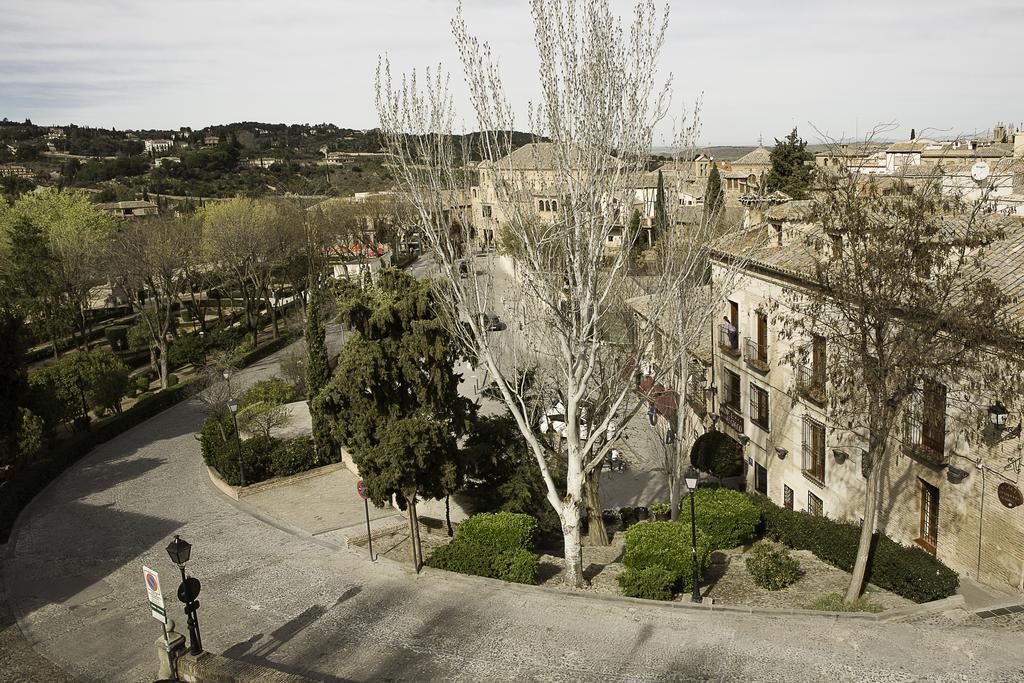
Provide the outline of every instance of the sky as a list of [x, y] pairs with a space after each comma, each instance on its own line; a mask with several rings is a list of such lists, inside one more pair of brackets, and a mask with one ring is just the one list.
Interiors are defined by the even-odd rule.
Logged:
[[[397, 72], [439, 64], [461, 83], [462, 72], [449, 27], [458, 0], [0, 0], [0, 116], [43, 124], [70, 123], [132, 129], [193, 127], [238, 121], [332, 123], [352, 129], [377, 126], [373, 81], [379, 55], [387, 55]], [[989, 129], [997, 120], [1024, 124], [1024, 3], [1019, 0], [835, 0], [671, 1], [671, 22], [660, 62], [662, 74], [673, 75], [673, 111], [681, 111], [702, 96], [701, 145], [747, 145], [782, 137], [795, 125], [808, 141], [859, 137], [878, 123], [895, 123], [892, 138], [907, 138], [912, 127], [936, 137]], [[537, 72], [529, 0], [463, 0], [470, 31], [490, 43], [499, 60], [507, 92], [518, 107], [537, 96]], [[612, 7], [628, 19], [632, 4], [626, 0], [611, 0]], [[671, 125], [660, 126], [655, 144], [664, 142]], [[465, 121], [473, 120], [470, 109], [460, 108]]]

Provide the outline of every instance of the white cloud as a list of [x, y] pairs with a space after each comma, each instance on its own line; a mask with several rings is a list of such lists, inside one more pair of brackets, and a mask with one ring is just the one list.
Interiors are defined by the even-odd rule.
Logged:
[[[378, 55], [387, 53], [397, 71], [441, 63], [459, 79], [459, 63], [449, 34], [455, 0], [226, 1], [80, 0], [0, 0], [0, 115], [46, 122], [74, 122], [132, 128], [194, 126], [241, 120], [281, 122], [330, 121], [353, 128], [374, 126], [373, 77]], [[936, 127], [960, 132], [989, 126], [998, 119], [1024, 120], [1024, 95], [1020, 69], [1024, 59], [1024, 10], [1012, 0], [811, 2], [734, 0], [730, 3], [672, 2], [672, 21], [661, 64], [675, 74], [675, 103], [704, 94], [703, 141], [715, 144], [740, 144], [783, 136], [794, 124], [813, 139], [809, 121], [832, 135], [854, 135], [881, 121], [897, 121], [902, 129]], [[509, 94], [523, 104], [537, 92], [529, 8], [527, 0], [466, 0], [466, 16], [472, 30], [493, 45], [501, 61]], [[612, 0], [628, 16], [629, 2]]]

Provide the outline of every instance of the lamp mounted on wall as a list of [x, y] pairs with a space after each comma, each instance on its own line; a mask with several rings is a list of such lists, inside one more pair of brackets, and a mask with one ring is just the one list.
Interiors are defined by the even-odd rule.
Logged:
[[[1002, 435], [1010, 416], [1008, 409], [1001, 401], [997, 400], [993, 405], [989, 406], [988, 411], [991, 423], [996, 434]], [[1022, 431], [1022, 424], [1019, 422], [1017, 426], [999, 440], [1004, 440], [1016, 438], [1020, 438]]]
[[833, 454], [837, 464], [842, 464], [848, 459], [848, 455], [845, 451], [838, 449], [833, 449]]
[[740, 434], [737, 438], [742, 448], [749, 444], [751, 438], [745, 434]]
[[788, 453], [788, 449], [781, 447], [776, 447], [775, 450], [780, 460], [785, 458]]

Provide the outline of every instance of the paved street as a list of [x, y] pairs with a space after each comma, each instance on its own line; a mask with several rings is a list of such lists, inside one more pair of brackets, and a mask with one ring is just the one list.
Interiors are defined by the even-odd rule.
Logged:
[[[53, 484], [26, 510], [6, 551], [4, 576], [11, 608], [36, 651], [83, 681], [141, 681], [153, 677], [158, 624], [147, 613], [140, 566], [156, 567], [172, 586], [174, 570], [163, 548], [176, 532], [195, 544], [189, 569], [204, 581], [200, 619], [207, 649], [323, 680], [690, 680], [918, 680], [922, 679], [1011, 680], [1024, 666], [1024, 656], [1016, 635], [964, 629], [713, 613], [504, 584], [428, 571], [418, 577], [386, 560], [371, 565], [364, 557], [256, 517], [215, 490], [204, 474], [194, 433], [203, 415], [195, 401], [174, 407], [97, 449]], [[241, 382], [275, 372], [273, 357], [239, 374]], [[181, 615], [169, 590], [165, 590], [172, 615]]]

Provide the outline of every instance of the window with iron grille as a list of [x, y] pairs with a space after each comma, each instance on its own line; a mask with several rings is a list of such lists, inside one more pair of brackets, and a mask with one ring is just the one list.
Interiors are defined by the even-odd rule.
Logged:
[[804, 473], [822, 484], [825, 480], [825, 428], [823, 424], [806, 415], [804, 419], [802, 445], [803, 459], [802, 468]]
[[919, 537], [916, 542], [932, 554], [936, 553], [939, 507], [939, 490], [934, 486], [920, 479], [920, 514]]
[[792, 489], [788, 485], [784, 485], [784, 490], [783, 503], [785, 508], [792, 510], [794, 506], [794, 494]]
[[751, 382], [750, 385], [750, 418], [752, 422], [765, 431], [770, 431], [769, 406], [769, 396], [768, 391]]
[[808, 492], [807, 512], [814, 516], [823, 516], [823, 501], [811, 492]]
[[741, 412], [741, 380], [740, 375], [728, 369], [723, 369], [722, 403], [732, 408], [738, 412]]

